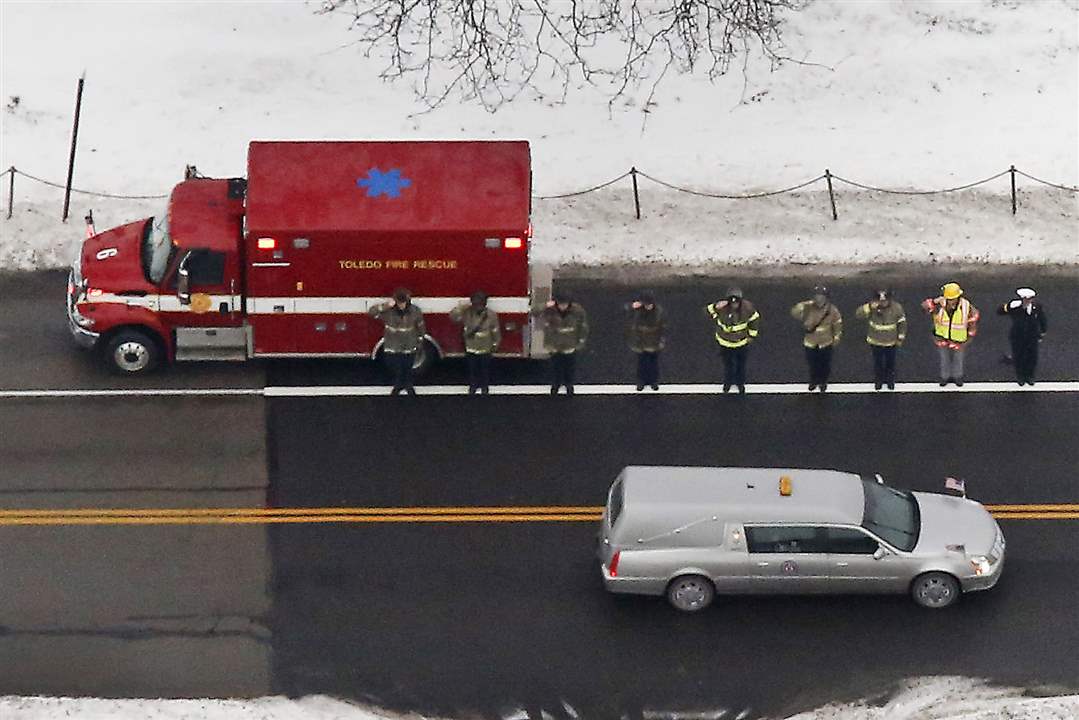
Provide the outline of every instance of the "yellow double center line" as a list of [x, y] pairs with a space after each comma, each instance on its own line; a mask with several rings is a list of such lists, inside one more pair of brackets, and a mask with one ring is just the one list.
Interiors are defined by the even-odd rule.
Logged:
[[345, 508], [207, 508], [185, 509], [118, 509], [0, 510], [0, 526], [53, 525], [154, 525], [320, 523], [487, 523], [510, 522], [594, 522], [600, 519], [603, 507], [586, 506], [466, 507], [367, 507]]
[[[365, 507], [343, 508], [246, 508], [50, 509], [0, 510], [0, 526], [155, 525], [230, 525], [304, 523], [454, 523], [595, 522], [600, 519], [603, 509], [599, 506], [498, 506], [492, 507]], [[1079, 504], [1012, 504], [985, 506], [997, 519], [1018, 520], [1079, 520]]]

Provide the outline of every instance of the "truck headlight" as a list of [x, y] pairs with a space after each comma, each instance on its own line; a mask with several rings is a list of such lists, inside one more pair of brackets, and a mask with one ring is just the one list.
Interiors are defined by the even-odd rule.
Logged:
[[971, 556], [969, 559], [975, 575], [983, 575], [988, 574], [991, 570], [991, 564], [988, 557], [984, 556]]

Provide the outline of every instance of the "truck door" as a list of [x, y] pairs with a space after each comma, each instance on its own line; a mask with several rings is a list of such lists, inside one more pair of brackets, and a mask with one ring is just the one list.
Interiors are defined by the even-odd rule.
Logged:
[[246, 335], [240, 310], [240, 297], [236, 286], [237, 264], [235, 254], [208, 249], [191, 249], [182, 256], [170, 281], [175, 296], [163, 296], [162, 309], [170, 318], [175, 334], [177, 360], [242, 360], [246, 358]]

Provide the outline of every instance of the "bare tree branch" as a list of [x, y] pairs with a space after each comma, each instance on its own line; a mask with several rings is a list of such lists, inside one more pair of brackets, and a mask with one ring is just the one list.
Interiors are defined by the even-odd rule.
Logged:
[[587, 83], [608, 96], [610, 103], [643, 86], [649, 87], [645, 110], [651, 105], [660, 82], [672, 68], [679, 73], [692, 73], [703, 65], [712, 81], [729, 71], [732, 60], [741, 57], [744, 71], [751, 47], [757, 47], [774, 69], [784, 62], [801, 63], [784, 55], [781, 32], [785, 13], [802, 9], [810, 0], [323, 0], [319, 12], [345, 14], [351, 18], [350, 27], [366, 57], [384, 57], [387, 63], [379, 76], [390, 81], [412, 77], [414, 91], [430, 112], [455, 95], [466, 102], [474, 101], [493, 112], [528, 91], [542, 97], [557, 95], [564, 101], [571, 87]]

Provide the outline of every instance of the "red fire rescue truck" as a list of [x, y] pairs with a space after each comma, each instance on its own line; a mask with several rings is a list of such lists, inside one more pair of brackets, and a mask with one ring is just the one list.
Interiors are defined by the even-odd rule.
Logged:
[[123, 375], [143, 374], [162, 362], [287, 357], [372, 357], [380, 352], [382, 327], [365, 313], [402, 286], [412, 290], [414, 303], [424, 311], [429, 334], [416, 362], [419, 366], [464, 352], [460, 327], [450, 322], [448, 312], [478, 289], [487, 293], [502, 322], [501, 356], [526, 357], [542, 355], [542, 338], [528, 311], [550, 297], [551, 270], [530, 264], [530, 150], [525, 141], [251, 142], [246, 179], [188, 178], [175, 187], [161, 214], [88, 236], [72, 268], [67, 296], [69, 327], [80, 346], [98, 349], [108, 365]]

